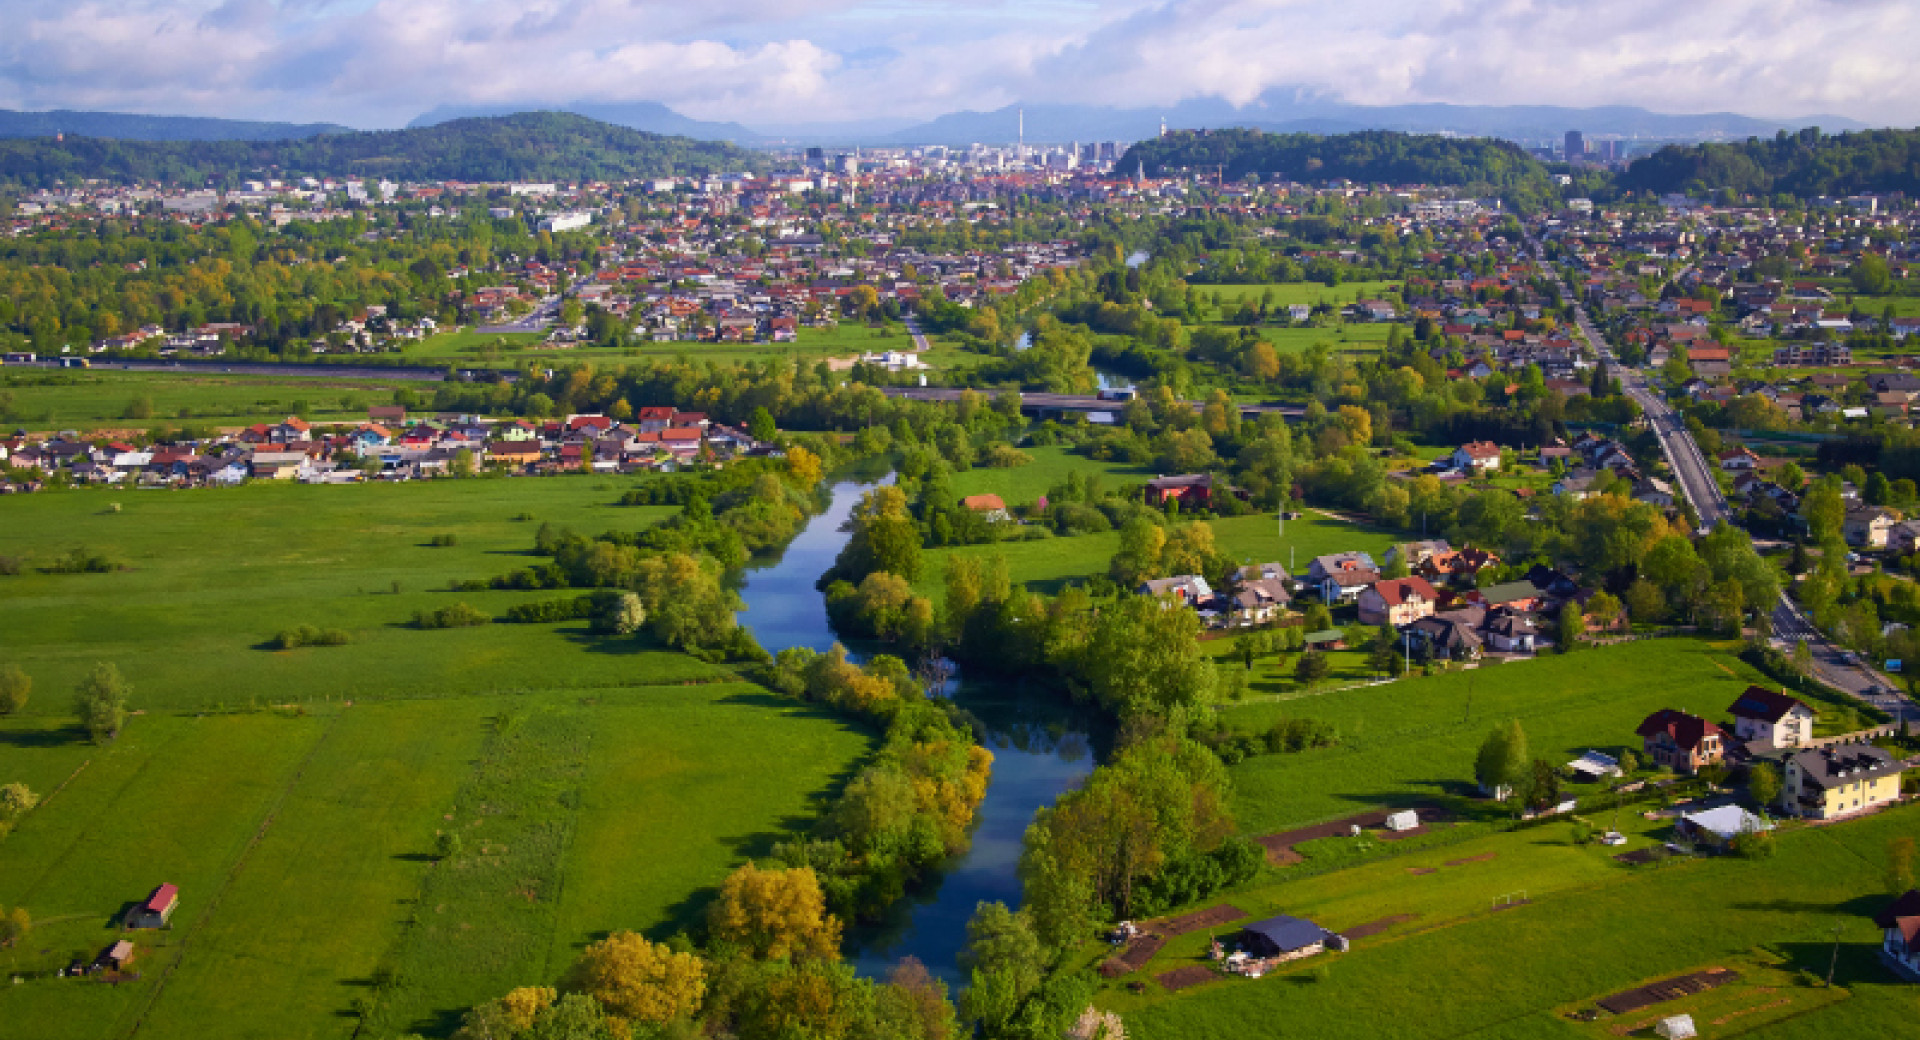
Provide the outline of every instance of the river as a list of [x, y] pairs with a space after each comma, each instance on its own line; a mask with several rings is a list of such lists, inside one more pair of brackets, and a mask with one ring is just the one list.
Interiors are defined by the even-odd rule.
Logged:
[[[1087, 733], [1062, 709], [1050, 701], [1025, 702], [1012, 691], [962, 681], [949, 694], [983, 721], [995, 759], [988, 789], [977, 814], [971, 846], [922, 891], [908, 895], [883, 922], [850, 931], [850, 959], [863, 973], [878, 977], [903, 957], [914, 956], [954, 987], [962, 983], [956, 960], [965, 943], [965, 927], [979, 901], [998, 901], [1017, 907], [1022, 893], [1017, 871], [1022, 835], [1035, 814], [1092, 771], [1095, 757]], [[740, 593], [747, 607], [739, 616], [769, 653], [800, 645], [824, 652], [835, 642], [816, 581], [830, 566], [850, 535], [843, 528], [864, 491], [892, 481], [890, 472], [884, 478], [835, 482], [829, 509], [814, 517], [780, 556], [748, 566]]]

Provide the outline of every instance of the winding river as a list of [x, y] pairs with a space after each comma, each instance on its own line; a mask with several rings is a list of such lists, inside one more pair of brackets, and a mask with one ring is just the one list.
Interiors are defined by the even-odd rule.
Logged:
[[[1093, 770], [1095, 756], [1087, 734], [1066, 711], [1050, 701], [1025, 702], [1016, 692], [983, 683], [958, 682], [947, 692], [985, 723], [988, 746], [995, 756], [989, 788], [978, 811], [970, 850], [950, 862], [934, 882], [903, 900], [884, 921], [850, 933], [850, 960], [867, 975], [881, 975], [900, 959], [912, 955], [953, 986], [962, 983], [956, 960], [966, 941], [965, 927], [979, 901], [998, 901], [1017, 907], [1022, 893], [1017, 871], [1022, 835], [1036, 813]], [[739, 615], [765, 649], [773, 653], [794, 645], [825, 651], [835, 642], [816, 581], [831, 565], [850, 534], [843, 528], [863, 492], [892, 480], [891, 473], [877, 479], [835, 482], [829, 509], [814, 517], [781, 555], [747, 568], [740, 591], [747, 608]]]

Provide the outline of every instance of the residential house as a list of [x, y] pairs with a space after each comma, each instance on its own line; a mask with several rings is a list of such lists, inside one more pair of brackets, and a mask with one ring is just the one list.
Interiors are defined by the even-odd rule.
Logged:
[[1751, 471], [1759, 467], [1760, 461], [1759, 456], [1743, 445], [1721, 452], [1717, 459], [1720, 470], [1730, 472]]
[[1436, 555], [1443, 555], [1451, 553], [1451, 547], [1445, 539], [1433, 539], [1395, 544], [1388, 549], [1383, 558], [1385, 563], [1390, 566], [1402, 560], [1410, 571], [1416, 571]]
[[1648, 717], [1635, 731], [1643, 740], [1643, 750], [1652, 763], [1669, 767], [1677, 773], [1693, 774], [1703, 767], [1723, 761], [1726, 749], [1724, 732], [1717, 725], [1698, 716], [1673, 709], [1661, 709]]
[[1190, 474], [1169, 477], [1163, 476], [1148, 482], [1146, 486], [1146, 503], [1152, 506], [1161, 506], [1169, 499], [1177, 500], [1183, 509], [1198, 509], [1210, 506], [1215, 492], [1215, 478], [1210, 474]]
[[1491, 612], [1483, 628], [1486, 645], [1495, 651], [1507, 653], [1532, 653], [1538, 649], [1538, 631], [1532, 616], [1515, 611]]
[[1892, 553], [1902, 556], [1908, 556], [1920, 551], [1920, 519], [1903, 521], [1889, 528], [1886, 548]]
[[1484, 549], [1468, 546], [1456, 551], [1445, 551], [1430, 556], [1415, 568], [1416, 572], [1434, 582], [1469, 587], [1474, 586], [1478, 575], [1484, 568], [1499, 564], [1500, 558], [1495, 554]]
[[1148, 580], [1138, 588], [1137, 593], [1155, 598], [1173, 598], [1190, 607], [1198, 607], [1214, 599], [1214, 592], [1204, 577], [1189, 574]]
[[1474, 441], [1463, 444], [1449, 457], [1456, 468], [1476, 472], [1492, 472], [1499, 468], [1501, 460], [1501, 451], [1498, 445], [1488, 441]]
[[1542, 590], [1530, 581], [1522, 579], [1498, 584], [1468, 592], [1465, 597], [1468, 602], [1478, 603], [1488, 608], [1505, 607], [1517, 611], [1531, 611], [1539, 606], [1543, 598]]
[[1782, 798], [1787, 809], [1801, 816], [1824, 819], [1866, 811], [1894, 802], [1899, 797], [1902, 762], [1885, 750], [1868, 744], [1831, 746], [1800, 751], [1786, 760]]
[[1920, 982], [1920, 889], [1909, 889], [1874, 917], [1874, 923], [1885, 931], [1881, 954], [1882, 962], [1908, 982]]
[[1373, 625], [1386, 624], [1399, 627], [1434, 613], [1438, 594], [1423, 577], [1378, 580], [1363, 590], [1358, 597], [1358, 617], [1361, 622]]
[[132, 929], [158, 929], [167, 926], [178, 906], [179, 894], [178, 887], [170, 883], [163, 883], [154, 890], [148, 900], [128, 911], [125, 926]]
[[1778, 692], [1751, 684], [1728, 710], [1734, 718], [1734, 735], [1740, 740], [1773, 748], [1796, 747], [1807, 744], [1812, 738], [1812, 726], [1816, 713], [1805, 703], [1783, 692]]
[[1899, 520], [1898, 516], [1889, 510], [1880, 507], [1860, 504], [1847, 508], [1843, 523], [1843, 534], [1848, 544], [1870, 548], [1885, 548], [1888, 544], [1890, 530]]
[[1329, 604], [1356, 599], [1364, 589], [1380, 579], [1380, 574], [1370, 555], [1362, 551], [1317, 556], [1308, 567], [1308, 583], [1317, 589], [1322, 600]]
[[1012, 518], [1003, 499], [998, 494], [984, 493], [964, 497], [961, 502], [963, 507], [975, 513], [981, 514], [989, 522], [1006, 522]]
[[1224, 605], [1232, 622], [1239, 624], [1260, 624], [1269, 622], [1285, 612], [1292, 595], [1288, 589], [1289, 582], [1281, 570], [1279, 577], [1261, 577], [1256, 568], [1243, 567], [1236, 574], [1235, 587], [1225, 598]]
[[1465, 613], [1449, 611], [1420, 618], [1411, 623], [1407, 630], [1424, 648], [1427, 655], [1439, 660], [1471, 660], [1477, 658], [1483, 650], [1484, 642], [1477, 631], [1479, 620], [1477, 615], [1472, 617], [1461, 616]]

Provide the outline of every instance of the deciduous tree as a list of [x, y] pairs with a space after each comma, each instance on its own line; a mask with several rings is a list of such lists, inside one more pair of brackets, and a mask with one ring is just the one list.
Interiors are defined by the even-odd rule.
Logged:
[[625, 1020], [658, 1023], [692, 1016], [699, 1010], [706, 986], [706, 968], [701, 958], [691, 953], [677, 953], [630, 931], [620, 931], [588, 946], [569, 975], [569, 986], [594, 998], [610, 1014]]
[[750, 862], [736, 870], [724, 882], [710, 913], [710, 926], [716, 939], [736, 945], [758, 957], [781, 959], [794, 957], [837, 958], [842, 923], [827, 911], [817, 877], [811, 868], [761, 869]]

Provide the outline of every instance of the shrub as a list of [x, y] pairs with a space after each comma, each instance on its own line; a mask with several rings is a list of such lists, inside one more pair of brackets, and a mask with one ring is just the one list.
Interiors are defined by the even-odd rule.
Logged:
[[428, 544], [433, 547], [452, 547], [457, 545], [457, 535], [450, 533], [434, 535]]
[[13, 714], [23, 709], [28, 701], [32, 685], [32, 679], [15, 664], [9, 663], [0, 667], [0, 714]]
[[285, 650], [308, 646], [338, 646], [348, 644], [351, 640], [350, 634], [345, 630], [334, 628], [323, 629], [308, 623], [278, 632], [268, 643], [274, 649]]
[[423, 629], [436, 629], [480, 626], [492, 622], [491, 616], [463, 602], [459, 602], [433, 611], [416, 611], [413, 616], [413, 626]]
[[518, 604], [508, 610], [504, 620], [510, 623], [554, 623], [582, 618], [592, 617], [594, 613], [594, 601], [592, 597], [583, 595]]
[[77, 546], [41, 569], [47, 573], [102, 573], [111, 572], [117, 569], [116, 565], [104, 555], [94, 553], [83, 546]]
[[18, 575], [22, 568], [23, 562], [21, 557], [0, 555], [0, 575], [9, 576]]

